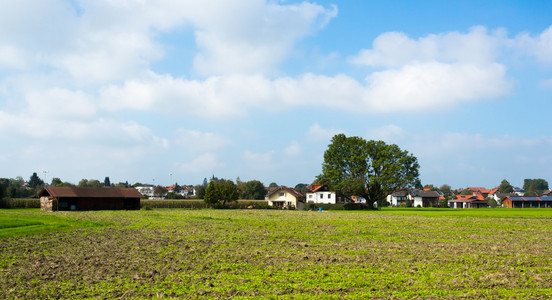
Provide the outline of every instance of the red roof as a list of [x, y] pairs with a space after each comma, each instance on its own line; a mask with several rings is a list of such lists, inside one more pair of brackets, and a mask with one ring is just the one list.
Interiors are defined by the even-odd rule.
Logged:
[[457, 195], [452, 199], [455, 200], [462, 200], [471, 201], [476, 200], [483, 201], [486, 199], [480, 194], [476, 194], [478, 195]]

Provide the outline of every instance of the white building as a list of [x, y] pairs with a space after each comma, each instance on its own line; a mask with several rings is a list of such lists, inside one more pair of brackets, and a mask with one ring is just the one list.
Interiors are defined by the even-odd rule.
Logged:
[[315, 203], [336, 204], [336, 193], [329, 190], [327, 185], [322, 185], [314, 184], [308, 187], [310, 191], [306, 193], [306, 203]]

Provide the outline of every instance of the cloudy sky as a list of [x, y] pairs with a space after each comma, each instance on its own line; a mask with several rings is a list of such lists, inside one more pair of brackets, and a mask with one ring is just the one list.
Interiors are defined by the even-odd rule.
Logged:
[[339, 133], [395, 143], [419, 158], [422, 183], [457, 187], [476, 186], [495, 187], [503, 178], [520, 187], [524, 178], [543, 178], [551, 182], [552, 150], [552, 17], [552, 1], [338, 1], [186, 0], [2, 0], [0, 4], [0, 177], [29, 177], [34, 171], [49, 182], [54, 176], [76, 184], [82, 178], [162, 184], [198, 184], [209, 176], [291, 185], [312, 182], [320, 172], [323, 154], [333, 135]]

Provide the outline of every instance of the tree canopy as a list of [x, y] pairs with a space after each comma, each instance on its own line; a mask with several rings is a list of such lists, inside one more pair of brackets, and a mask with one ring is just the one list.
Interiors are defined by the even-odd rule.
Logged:
[[37, 173], [35, 172], [34, 171], [30, 178], [29, 183], [29, 187], [33, 189], [41, 187], [44, 185], [44, 181], [38, 177]]
[[241, 191], [241, 199], [256, 200], [263, 200], [267, 192], [265, 187], [263, 183], [257, 180], [252, 180], [242, 184]]
[[320, 184], [328, 184], [329, 188], [348, 198], [354, 195], [364, 198], [369, 208], [374, 208], [375, 201], [383, 201], [388, 194], [401, 188], [412, 188], [419, 179], [419, 165], [416, 157], [401, 149], [396, 144], [387, 144], [382, 141], [371, 140], [367, 141], [360, 137], [348, 137], [343, 134], [338, 134], [333, 137], [331, 142], [324, 154], [324, 161], [322, 165], [322, 173], [316, 178]]
[[232, 180], [218, 179], [211, 179], [210, 183], [205, 190], [204, 202], [212, 205], [218, 208], [226, 207], [226, 203], [238, 200], [239, 196], [239, 190]]
[[514, 187], [505, 179], [503, 179], [498, 188], [498, 192], [501, 193], [511, 193], [514, 191]]
[[540, 179], [524, 179], [524, 183], [523, 188], [525, 191], [525, 195], [528, 196], [535, 196], [540, 194], [544, 191], [548, 190], [548, 183], [546, 180], [542, 179], [538, 178]]

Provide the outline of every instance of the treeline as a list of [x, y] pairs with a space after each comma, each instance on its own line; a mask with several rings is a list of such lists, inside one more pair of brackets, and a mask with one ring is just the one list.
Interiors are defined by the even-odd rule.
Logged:
[[[27, 181], [23, 177], [19, 176], [15, 178], [0, 178], [0, 199], [5, 198], [30, 198], [37, 197], [40, 190], [45, 187], [45, 182], [34, 172]], [[109, 177], [105, 177], [104, 182], [94, 179], [82, 179], [76, 184], [62, 181], [59, 177], [54, 177], [49, 185], [59, 187], [69, 187], [73, 186], [82, 187], [131, 187], [128, 182], [120, 182], [115, 184], [111, 184]], [[141, 183], [137, 183], [133, 186], [141, 185]]]
[[31, 175], [31, 176], [27, 182], [20, 176], [13, 178], [0, 178], [0, 199], [4, 197], [11, 198], [28, 198], [35, 197], [38, 193], [44, 186], [44, 181], [38, 177], [36, 172]]

